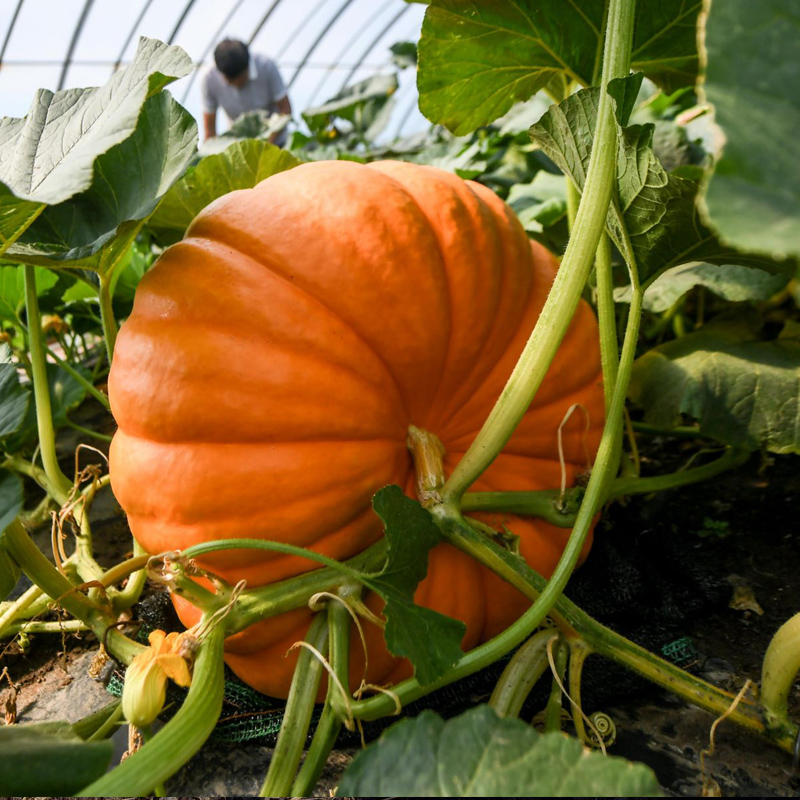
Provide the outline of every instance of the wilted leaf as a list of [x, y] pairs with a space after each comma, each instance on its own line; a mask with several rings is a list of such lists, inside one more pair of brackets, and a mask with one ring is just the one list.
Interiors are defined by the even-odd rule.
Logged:
[[377, 741], [358, 753], [346, 771], [338, 787], [338, 794], [351, 796], [468, 797], [656, 797], [661, 795], [656, 777], [648, 767], [587, 750], [579, 741], [559, 733], [540, 734], [521, 720], [500, 718], [489, 706], [478, 706], [447, 722], [429, 710], [394, 725]]
[[790, 326], [778, 340], [764, 341], [753, 322], [738, 319], [712, 321], [695, 332], [649, 351], [635, 362], [629, 392], [630, 399], [645, 409], [645, 420], [661, 428], [676, 426], [684, 414], [698, 421], [701, 434], [731, 446], [753, 450], [763, 447], [775, 453], [800, 453], [800, 337], [797, 330]]
[[252, 139], [232, 143], [221, 153], [203, 158], [194, 170], [182, 178], [168, 191], [148, 223], [162, 244], [170, 244], [182, 238], [190, 223], [199, 212], [215, 199], [234, 190], [251, 188], [269, 176], [298, 165], [300, 161], [286, 151], [265, 141]]
[[704, 200], [710, 220], [722, 239], [738, 247], [779, 257], [800, 254], [800, 101], [797, 43], [800, 38], [800, 16], [796, 0], [720, 0], [712, 4], [704, 27], [706, 67], [703, 87], [707, 100], [714, 106], [715, 120], [724, 135], [724, 149], [706, 189]]
[[347, 87], [322, 105], [303, 111], [303, 117], [312, 132], [319, 133], [326, 129], [333, 118], [340, 118], [352, 123], [355, 129], [365, 134], [366, 139], [374, 138], [378, 129], [384, 121], [382, 111], [398, 88], [397, 75], [377, 75]]

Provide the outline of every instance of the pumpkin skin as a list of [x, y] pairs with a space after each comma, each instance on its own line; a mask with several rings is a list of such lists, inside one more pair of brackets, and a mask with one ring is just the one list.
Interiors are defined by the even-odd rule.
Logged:
[[[555, 274], [555, 262], [543, 247], [531, 242], [511, 210], [489, 189], [434, 168], [389, 161], [365, 165], [341, 161], [305, 164], [215, 201], [195, 219], [183, 240], [167, 250], [139, 284], [132, 314], [120, 331], [109, 380], [111, 406], [118, 425], [109, 456], [112, 486], [137, 540], [151, 555], [217, 539], [244, 537], [293, 543], [344, 561], [379, 539], [383, 527], [371, 508], [371, 496], [386, 484], [399, 484], [413, 497], [415, 477], [406, 441], [409, 424], [435, 433], [446, 447], [445, 470], [448, 475], [476, 435], [500, 393], [536, 321]], [[561, 431], [569, 483], [586, 468], [598, 445], [604, 414], [596, 320], [583, 301], [537, 396], [502, 454], [473, 486], [474, 491], [539, 490], [561, 485], [557, 430], [572, 404], [582, 404]], [[467, 623], [463, 649], [471, 649], [509, 626], [530, 604], [518, 591], [446, 543], [432, 550], [427, 577], [418, 588], [415, 601]], [[226, 640], [226, 661], [242, 679], [265, 694], [286, 698], [297, 654], [285, 651], [305, 635], [311, 612], [301, 608], [257, 624]], [[269, 584], [318, 567], [306, 559], [262, 552], [231, 550], [204, 557], [198, 564], [233, 583], [245, 579], [249, 587]], [[553, 571], [570, 531], [536, 519], [496, 515], [476, 515], [519, 536], [521, 554], [545, 576]], [[368, 683], [387, 684], [411, 675], [410, 663], [388, 654], [379, 627], [367, 623]], [[357, 687], [366, 669], [361, 645], [354, 636], [350, 680]], [[177, 610], [186, 625], [197, 622], [199, 611], [176, 596]], [[381, 600], [370, 594], [366, 602], [379, 613]]]

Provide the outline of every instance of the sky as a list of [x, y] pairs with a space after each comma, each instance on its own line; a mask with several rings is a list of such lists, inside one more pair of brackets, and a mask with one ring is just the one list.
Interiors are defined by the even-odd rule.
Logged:
[[[275, 58], [288, 89], [296, 119], [302, 109], [321, 104], [345, 86], [380, 72], [394, 72], [388, 47], [398, 41], [417, 41], [425, 6], [400, 0], [0, 0], [0, 116], [25, 116], [37, 87], [56, 89], [101, 85], [108, 80], [116, 65], [131, 60], [140, 34], [183, 46], [198, 66], [195, 73], [170, 85], [169, 91], [200, 121], [202, 113], [198, 73], [213, 61], [213, 45], [227, 36], [248, 41], [261, 24], [250, 49]], [[414, 69], [402, 71], [393, 118], [385, 133], [386, 139], [420, 130], [428, 124], [418, 112]], [[64, 66], [80, 16], [86, 17], [65, 71]], [[224, 130], [228, 123], [223, 113], [218, 114], [218, 130]]]

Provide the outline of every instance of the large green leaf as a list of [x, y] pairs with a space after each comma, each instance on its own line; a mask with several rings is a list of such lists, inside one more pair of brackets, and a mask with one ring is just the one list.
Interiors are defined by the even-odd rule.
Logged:
[[110, 741], [83, 741], [68, 722], [48, 722], [0, 727], [0, 790], [6, 796], [31, 796], [44, 794], [50, 796], [71, 795], [101, 776], [111, 762], [114, 744]]
[[[685, 294], [695, 287], [702, 286], [721, 298], [732, 302], [755, 301], [765, 301], [784, 288], [789, 280], [789, 276], [771, 274], [762, 270], [732, 265], [713, 265], [702, 263], [693, 263], [668, 270], [657, 278], [647, 289], [644, 295], [644, 308], [659, 313], [668, 310]], [[630, 286], [615, 290], [615, 299], [619, 302], [630, 302]]]
[[395, 724], [379, 740], [357, 754], [339, 783], [338, 792], [341, 796], [470, 797], [656, 797], [661, 795], [656, 777], [648, 767], [587, 750], [578, 740], [557, 733], [541, 734], [520, 720], [500, 718], [489, 706], [479, 706], [447, 722], [430, 710]]
[[[131, 65], [117, 72], [104, 87], [58, 91], [38, 90], [27, 117], [0, 119], [0, 212], [7, 207], [14, 211], [8, 215], [16, 226], [25, 215], [25, 206], [15, 206], [8, 189], [33, 212], [30, 203], [49, 205], [6, 253], [6, 259], [42, 264], [55, 260], [85, 260], [120, 233], [126, 247], [135, 222], [147, 216], [170, 185], [181, 175], [196, 149], [196, 124], [191, 116], [167, 94], [159, 94], [165, 85], [191, 72], [192, 62], [182, 49], [143, 38]], [[14, 235], [11, 221], [7, 225], [0, 214], [0, 233], [7, 238]]]
[[18, 198], [49, 204], [58, 204], [90, 188], [95, 180], [94, 165], [96, 158], [126, 140], [135, 132], [144, 102], [171, 82], [192, 72], [192, 61], [181, 48], [168, 46], [156, 40], [143, 37], [132, 63], [126, 68], [115, 73], [105, 87], [63, 90], [55, 93], [45, 89], [38, 89], [27, 117], [0, 119], [0, 178]]
[[649, 351], [635, 362], [629, 392], [631, 399], [645, 409], [645, 420], [663, 428], [676, 426], [684, 414], [698, 420], [701, 433], [728, 445], [754, 450], [762, 447], [777, 453], [800, 453], [800, 326], [790, 325], [778, 340], [766, 341], [761, 338], [757, 324], [738, 315], [736, 320], [713, 320], [698, 331]]
[[363, 580], [367, 586], [381, 595], [386, 603], [384, 611], [387, 620], [385, 634], [387, 646], [393, 654], [409, 658], [414, 666], [416, 679], [423, 685], [432, 683], [441, 677], [463, 654], [460, 644], [466, 629], [463, 623], [413, 603], [415, 589], [427, 573], [428, 552], [441, 541], [441, 535], [428, 512], [418, 503], [405, 495], [399, 486], [387, 486], [373, 497], [373, 508], [384, 523], [388, 546], [386, 564], [381, 573]]
[[[425, 16], [419, 48], [419, 73], [420, 109], [431, 121], [444, 124], [455, 133], [467, 133], [500, 117], [517, 101], [523, 101], [545, 88], [563, 98], [573, 82], [587, 87], [598, 79], [602, 53], [604, 18], [607, 3], [602, 0], [477, 0], [467, 3], [457, 0], [432, 0]], [[632, 60], [632, 68], [641, 70], [667, 90], [694, 83], [697, 68], [696, 23], [702, 0], [664, 0], [658, 3], [637, 3]]]
[[[138, 221], [146, 218], [156, 207], [167, 191], [184, 173], [195, 152], [197, 137], [196, 121], [167, 92], [148, 98], [142, 109], [138, 125], [130, 137], [95, 160], [96, 179], [89, 190], [58, 205], [48, 206], [8, 251], [7, 257], [37, 263], [50, 263], [41, 259], [78, 262], [84, 267], [100, 269], [103, 256], [96, 251], [113, 240], [118, 252], [126, 250], [138, 230]], [[104, 255], [107, 263], [115, 261], [114, 253]]]
[[[621, 127], [621, 146], [618, 158], [615, 202], [609, 213], [607, 228], [617, 247], [625, 254], [629, 239], [642, 283], [647, 283], [669, 268], [693, 261], [703, 261], [716, 264], [738, 264], [794, 274], [794, 265], [775, 263], [769, 258], [742, 252], [723, 245], [700, 220], [696, 205], [698, 183], [666, 172], [652, 150], [653, 124]], [[582, 189], [584, 184], [593, 141], [600, 89], [591, 88], [577, 92], [558, 105], [552, 106], [530, 130], [532, 140]], [[624, 119], [630, 111], [630, 99], [635, 93], [626, 87], [634, 86], [635, 76], [613, 83], [610, 88], [618, 102], [618, 112]]]
[[293, 167], [302, 162], [286, 151], [263, 140], [250, 139], [233, 143], [221, 153], [203, 158], [194, 169], [177, 182], [166, 194], [148, 223], [160, 242], [165, 245], [173, 243], [181, 238], [196, 215], [215, 199], [234, 190], [251, 188], [269, 176]]
[[715, 120], [724, 134], [724, 151], [707, 186], [705, 201], [711, 222], [723, 239], [739, 247], [779, 256], [800, 256], [800, 115], [800, 74], [798, 70], [798, 42], [800, 38], [800, 8], [796, 0], [714, 0], [704, 26], [706, 62], [704, 89], [707, 100], [714, 106]]

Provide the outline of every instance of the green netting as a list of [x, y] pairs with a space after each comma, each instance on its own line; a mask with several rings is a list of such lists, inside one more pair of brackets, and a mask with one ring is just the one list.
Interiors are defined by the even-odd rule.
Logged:
[[[269, 745], [275, 743], [283, 718], [284, 702], [263, 695], [244, 683], [226, 667], [223, 710], [210, 740], [225, 743], [238, 743], [251, 740], [262, 740]], [[445, 717], [456, 715], [470, 705], [487, 701], [496, 682], [509, 657], [486, 669], [441, 689], [405, 708], [406, 714], [415, 715], [427, 707]], [[660, 648], [664, 657], [679, 666], [695, 659], [697, 654], [691, 639], [683, 637]], [[162, 719], [169, 719], [185, 698], [187, 691], [170, 683], [167, 693], [167, 704]], [[531, 715], [546, 702], [549, 682], [544, 680], [526, 704], [526, 711]], [[364, 724], [364, 735], [367, 740], [376, 738], [383, 729], [395, 721], [394, 716]], [[121, 696], [124, 674], [115, 670], [107, 686], [108, 692], [117, 697]], [[339, 746], [356, 745], [360, 738], [360, 734], [343, 731], [338, 742]], [[311, 729], [312, 734], [321, 709], [320, 705], [313, 718]], [[589, 673], [589, 685], [596, 687], [598, 680]], [[609, 666], [602, 671], [607, 683]]]

